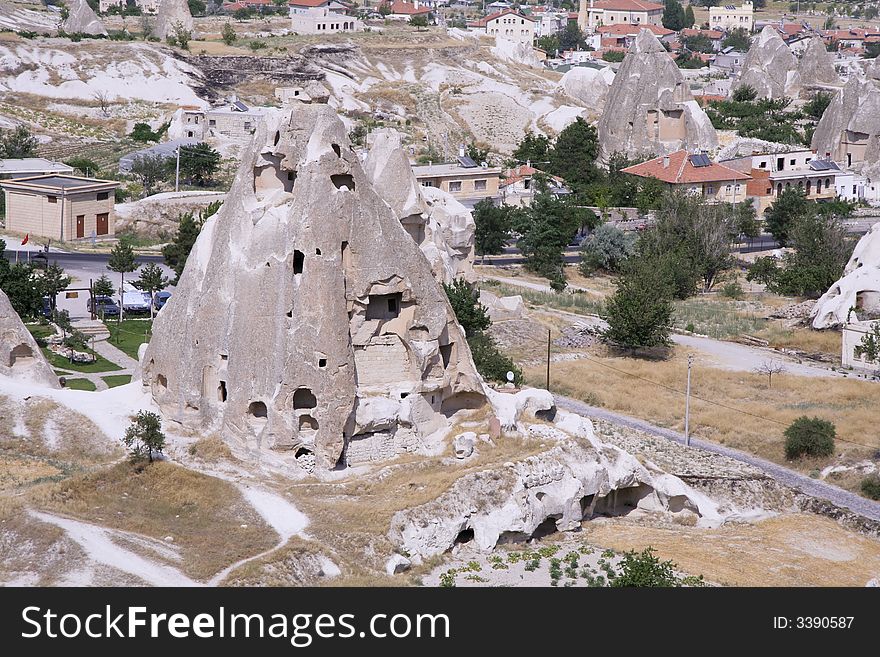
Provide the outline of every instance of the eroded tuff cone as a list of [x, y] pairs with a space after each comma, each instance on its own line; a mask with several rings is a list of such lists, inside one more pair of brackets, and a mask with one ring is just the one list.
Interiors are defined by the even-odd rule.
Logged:
[[828, 291], [817, 301], [811, 312], [813, 327], [817, 329], [833, 328], [858, 319], [855, 314], [851, 315], [851, 309], [859, 307], [858, 313], [864, 312], [873, 314], [880, 310], [880, 223], [876, 223], [858, 242], [844, 270], [844, 275], [830, 287]]
[[372, 133], [373, 143], [364, 166], [367, 175], [378, 194], [386, 201], [427, 258], [437, 281], [449, 283], [456, 278], [473, 279], [475, 224], [471, 212], [450, 194], [437, 188], [422, 187], [414, 176], [408, 157], [402, 145], [400, 133], [392, 129], [382, 129]]
[[717, 147], [717, 136], [715, 130], [707, 116], [694, 99], [680, 71], [658, 40], [649, 30], [642, 29], [614, 78], [598, 128], [601, 158], [606, 159], [615, 152], [661, 155], [671, 153], [684, 148], [692, 150], [711, 149]]
[[248, 439], [250, 446], [291, 451], [306, 463], [316, 459], [318, 468], [382, 459], [416, 447], [422, 437], [447, 425], [447, 414], [466, 407], [481, 407], [486, 401], [466, 341], [440, 285], [434, 280], [428, 263], [387, 204], [375, 192], [349, 145], [344, 125], [327, 105], [301, 105], [268, 116], [258, 129], [221, 211], [206, 223], [187, 262], [176, 293], [156, 320], [152, 339], [142, 359], [143, 379], [167, 417], [197, 429], [220, 428], [222, 435]]
[[880, 166], [880, 82], [874, 80], [860, 81], [852, 77], [840, 92], [836, 95], [823, 114], [817, 126], [812, 139], [812, 147], [819, 157], [826, 157], [866, 175], [876, 175]]
[[94, 35], [107, 35], [107, 32], [103, 24], [98, 17], [85, 0], [67, 0], [66, 5], [68, 12], [68, 17], [61, 23], [61, 29], [70, 34], [76, 33]]
[[799, 61], [798, 68], [801, 84], [805, 87], [841, 86], [842, 82], [835, 69], [833, 60], [820, 37], [814, 36], [808, 40], [808, 44]]
[[4, 292], [0, 291], [0, 376], [7, 376], [17, 381], [55, 388], [61, 387], [58, 380], [33, 337], [24, 325]]
[[559, 83], [559, 87], [566, 94], [586, 106], [591, 115], [598, 118], [602, 115], [615, 75], [610, 67], [599, 69], [584, 67], [573, 67], [565, 73]]
[[734, 85], [734, 89], [745, 86], [755, 89], [758, 98], [776, 99], [786, 97], [798, 97], [801, 87], [801, 78], [798, 69], [798, 60], [773, 26], [767, 25], [753, 41], [744, 61], [739, 81]]
[[194, 26], [193, 19], [188, 4], [186, 0], [160, 0], [157, 10], [157, 17], [152, 31], [153, 36], [163, 39], [175, 33], [175, 25], [179, 23], [186, 30], [192, 31]]

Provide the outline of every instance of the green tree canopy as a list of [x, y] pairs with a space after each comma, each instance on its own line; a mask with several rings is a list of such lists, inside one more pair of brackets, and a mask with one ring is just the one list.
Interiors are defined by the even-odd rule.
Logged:
[[603, 333], [604, 340], [618, 347], [634, 351], [640, 349], [668, 346], [672, 315], [671, 289], [657, 273], [655, 260], [649, 258], [630, 258], [619, 279], [617, 290], [606, 302], [602, 316], [609, 325]]
[[193, 145], [180, 147], [180, 172], [181, 176], [199, 186], [203, 186], [219, 168], [221, 158], [220, 154], [204, 141]]
[[496, 206], [491, 199], [483, 199], [474, 205], [473, 214], [475, 225], [475, 253], [480, 256], [501, 254], [505, 245], [510, 238], [511, 227], [510, 214], [512, 209], [508, 206]]
[[537, 135], [530, 130], [528, 130], [517, 148], [513, 153], [513, 158], [522, 163], [531, 162], [533, 166], [540, 168], [545, 167], [549, 161], [549, 153], [551, 146], [551, 141], [547, 136], [540, 134]]
[[19, 125], [15, 128], [10, 130], [4, 131], [0, 137], [0, 159], [13, 159], [33, 157], [36, 155], [36, 149], [39, 142], [25, 125]]
[[172, 282], [173, 286], [178, 284], [187, 260], [205, 221], [218, 212], [221, 206], [221, 201], [215, 201], [199, 212], [197, 216], [190, 212], [180, 215], [178, 229], [171, 242], [167, 244], [161, 249], [165, 263], [175, 272], [175, 278]]
[[548, 154], [549, 163], [548, 172], [554, 175], [561, 177], [578, 192], [598, 177], [598, 171], [595, 163], [599, 149], [597, 129], [588, 123], [581, 117], [577, 119], [560, 132]]
[[679, 0], [666, 0], [661, 20], [663, 27], [674, 31], [678, 31], [686, 27], [686, 17], [684, 9]]

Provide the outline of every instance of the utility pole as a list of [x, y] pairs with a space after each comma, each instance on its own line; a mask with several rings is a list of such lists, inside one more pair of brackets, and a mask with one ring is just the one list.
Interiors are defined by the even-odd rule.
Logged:
[[546, 388], [549, 392], [550, 386], [550, 361], [551, 339], [551, 331], [552, 330], [548, 329], [547, 352], [547, 358], [546, 381]]
[[179, 182], [180, 160], [180, 145], [177, 146], [176, 153], [176, 163], [175, 186], [175, 192], [179, 191]]
[[688, 354], [687, 379], [686, 399], [685, 420], [685, 445], [690, 446], [689, 419], [689, 414], [691, 382], [691, 373], [693, 358], [692, 354]]

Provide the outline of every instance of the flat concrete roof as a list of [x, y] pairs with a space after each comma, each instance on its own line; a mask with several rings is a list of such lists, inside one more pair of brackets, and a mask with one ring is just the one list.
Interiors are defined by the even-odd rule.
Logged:
[[0, 187], [7, 189], [17, 189], [49, 192], [53, 191], [60, 192], [73, 192], [115, 187], [119, 186], [120, 182], [107, 180], [64, 175], [43, 175], [0, 181]]
[[413, 166], [412, 169], [416, 177], [462, 176], [472, 176], [501, 174], [502, 170], [500, 167], [473, 167], [467, 168], [455, 163], [448, 164], [424, 165]]
[[0, 175], [17, 174], [43, 174], [51, 172], [64, 173], [72, 173], [75, 169], [63, 163], [56, 162], [43, 158], [21, 158], [17, 159], [0, 159]]

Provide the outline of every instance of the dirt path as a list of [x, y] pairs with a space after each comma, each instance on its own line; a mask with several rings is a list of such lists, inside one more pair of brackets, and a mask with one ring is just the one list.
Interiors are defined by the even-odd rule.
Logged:
[[[771, 462], [740, 451], [698, 439], [692, 438], [690, 442], [691, 447], [728, 457], [760, 469], [784, 485], [797, 489], [810, 496], [829, 501], [838, 506], [847, 508], [862, 516], [880, 522], [880, 504], [822, 481], [812, 478]], [[635, 429], [683, 444], [684, 436], [677, 432], [656, 426], [642, 420], [589, 405], [574, 399], [558, 395], [554, 395], [559, 408], [590, 418], [599, 418], [615, 424]]]

